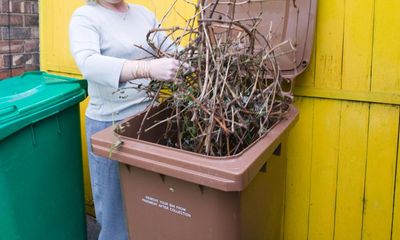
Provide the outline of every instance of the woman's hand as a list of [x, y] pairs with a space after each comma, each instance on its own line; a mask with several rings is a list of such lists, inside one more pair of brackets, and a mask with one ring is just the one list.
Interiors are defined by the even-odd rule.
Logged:
[[159, 58], [161, 59], [147, 60], [129, 60], [124, 63], [120, 77], [120, 82], [128, 81], [134, 79], [147, 78], [151, 78], [155, 80], [164, 81], [177, 81], [176, 76], [177, 71], [181, 67], [186, 71], [190, 71], [190, 68], [188, 64], [184, 63], [183, 64], [179, 61], [173, 58]]
[[149, 73], [151, 78], [155, 80], [166, 81], [172, 81], [176, 80], [176, 74], [179, 68], [180, 64], [181, 63], [177, 60], [172, 58], [161, 58], [159, 59], [150, 60], [149, 63]]

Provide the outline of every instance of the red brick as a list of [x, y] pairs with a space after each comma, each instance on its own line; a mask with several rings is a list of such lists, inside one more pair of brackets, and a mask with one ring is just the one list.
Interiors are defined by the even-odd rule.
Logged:
[[0, 55], [0, 69], [2, 69], [6, 68], [4, 65], [4, 59], [2, 55]]
[[18, 76], [24, 73], [25, 72], [25, 68], [24, 67], [20, 67], [18, 68], [13, 68], [12, 71], [12, 76]]
[[3, 68], [9, 68], [11, 67], [11, 63], [12, 55], [4, 54], [5, 55], [1, 55], [3, 63]]
[[4, 64], [4, 68], [12, 68], [17, 66], [16, 63], [16, 62], [18, 59], [23, 57], [23, 54], [5, 54], [3, 55], [1, 55], [3, 59]]
[[32, 54], [33, 56], [33, 64], [36, 66], [40, 66], [40, 54], [38, 53], [34, 53]]
[[28, 64], [30, 65], [34, 65], [35, 60], [33, 55], [31, 54], [20, 54], [16, 55], [13, 55], [13, 67], [15, 67]]
[[10, 15], [10, 25], [13, 26], [22, 26], [23, 24], [23, 16], [21, 15]]
[[0, 45], [0, 54], [10, 54], [10, 48], [11, 46], [9, 41], [2, 40], [2, 43]]
[[18, 66], [25, 64], [28, 60], [32, 58], [32, 55], [26, 54], [19, 54], [17, 55], [13, 55], [12, 60], [12, 65], [13, 67]]
[[25, 65], [25, 71], [35, 71], [39, 70], [39, 66], [37, 65]]
[[22, 26], [23, 24], [23, 16], [21, 15], [12, 15], [8, 16], [8, 14], [1, 14], [0, 17], [0, 26]]
[[3, 40], [8, 40], [9, 38], [9, 31], [8, 27], [0, 27], [0, 39]]
[[25, 13], [38, 14], [38, 2], [36, 1], [28, 1], [30, 2], [25, 2], [24, 5], [24, 11]]
[[1, 14], [0, 17], [0, 26], [8, 26], [9, 22], [9, 18], [8, 15], [4, 14]]
[[32, 39], [30, 40], [26, 40], [25, 43], [25, 51], [26, 53], [35, 52], [39, 52], [39, 40], [37, 39]]
[[0, 0], [0, 12], [5, 13], [9, 12], [9, 9], [8, 0]]
[[38, 26], [38, 15], [26, 15], [24, 16], [25, 20], [25, 26]]
[[39, 27], [30, 27], [31, 31], [31, 38], [34, 39], [39, 39]]
[[[20, 53], [24, 52], [24, 42], [22, 41], [13, 41], [9, 42], [8, 40], [0, 40], [0, 54], [4, 53], [8, 54], [8, 53]], [[11, 48], [11, 52], [10, 51], [10, 46]]]
[[11, 1], [10, 2], [9, 11], [13, 13], [24, 13], [25, 11], [25, 3], [23, 1], [19, 0], [13, 0]]
[[25, 41], [24, 43], [24, 41], [16, 40], [11, 40], [10, 43], [11, 49], [11, 53], [20, 53], [24, 52], [25, 47], [24, 46]]
[[30, 39], [32, 36], [31, 32], [31, 28], [17, 27], [14, 27], [10, 28], [10, 39], [13, 40], [17, 40]]
[[33, 65], [34, 61], [33, 55], [31, 54], [25, 54], [24, 56], [24, 60], [26, 60], [24, 63], [24, 65]]
[[7, 70], [9, 69], [5, 70], [1, 70], [0, 73], [0, 80], [2, 80], [10, 77], [11, 75], [11, 70]]

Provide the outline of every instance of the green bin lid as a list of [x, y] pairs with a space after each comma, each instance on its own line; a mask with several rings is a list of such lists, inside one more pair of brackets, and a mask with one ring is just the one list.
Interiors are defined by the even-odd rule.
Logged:
[[24, 127], [53, 115], [71, 106], [76, 104], [85, 99], [87, 85], [86, 81], [77, 79], [54, 75], [43, 72], [27, 72], [20, 76], [10, 78], [0, 81], [0, 140], [1, 140], [23, 128]]

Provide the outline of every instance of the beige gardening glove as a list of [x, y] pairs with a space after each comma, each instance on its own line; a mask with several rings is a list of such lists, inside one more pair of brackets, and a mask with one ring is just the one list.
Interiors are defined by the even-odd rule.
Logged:
[[122, 82], [134, 79], [145, 78], [150, 78], [155, 80], [164, 81], [174, 81], [180, 64], [178, 60], [171, 58], [159, 58], [161, 59], [147, 60], [138, 60], [126, 61], [123, 67], [121, 74], [120, 81]]
[[177, 60], [172, 58], [159, 58], [161, 59], [157, 59], [149, 61], [149, 69], [150, 77], [155, 80], [168, 81], [175, 80], [176, 76], [176, 74], [181, 63]]

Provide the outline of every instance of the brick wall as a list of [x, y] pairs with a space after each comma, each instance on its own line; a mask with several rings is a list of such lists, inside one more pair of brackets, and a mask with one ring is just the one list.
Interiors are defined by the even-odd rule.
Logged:
[[0, 80], [12, 76], [19, 75], [26, 71], [39, 70], [39, 38], [38, 15], [38, 0], [32, 0], [28, 1], [24, 0], [0, 0]]

